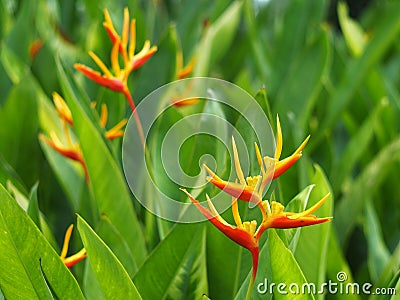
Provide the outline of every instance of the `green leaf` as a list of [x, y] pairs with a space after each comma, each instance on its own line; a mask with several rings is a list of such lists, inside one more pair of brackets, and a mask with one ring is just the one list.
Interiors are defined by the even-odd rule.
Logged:
[[381, 273], [384, 267], [389, 260], [390, 254], [386, 246], [383, 238], [381, 229], [377, 215], [370, 198], [366, 201], [365, 212], [365, 221], [363, 222], [364, 226], [365, 236], [368, 242], [368, 261], [369, 273], [374, 283], [378, 277]]
[[382, 58], [386, 53], [389, 48], [397, 39], [400, 28], [400, 20], [397, 13], [400, 9], [400, 2], [388, 2], [378, 21], [373, 29], [374, 33], [361, 56], [347, 63], [345, 74], [342, 75], [339, 83], [335, 88], [327, 109], [328, 113], [318, 130], [318, 134], [314, 139], [314, 143], [318, 143], [328, 129], [332, 127], [342, 111], [346, 108], [352, 99], [352, 97], [360, 86], [364, 78], [368, 75], [370, 71]]
[[134, 282], [144, 299], [196, 299], [200, 298], [202, 294], [208, 294], [206, 268], [205, 241], [204, 226], [197, 224], [177, 224], [150, 255], [139, 270], [134, 277]]
[[[400, 241], [397, 245], [397, 246], [380, 275], [379, 279], [375, 282], [374, 286], [377, 287], [389, 287], [391, 283], [400, 279]], [[376, 300], [380, 299], [380, 295], [372, 295], [369, 300]], [[398, 290], [398, 284], [397, 286], [397, 292]]]
[[350, 18], [347, 5], [343, 2], [339, 2], [337, 10], [338, 14], [338, 17], [343, 34], [346, 42], [348, 46], [355, 56], [359, 56], [363, 51], [366, 45], [367, 37], [361, 27], [357, 22]]
[[388, 173], [394, 161], [400, 159], [398, 155], [400, 152], [400, 138], [398, 138], [382, 149], [366, 167], [363, 171], [350, 186], [351, 187], [344, 195], [335, 212], [334, 223], [338, 233], [338, 237], [342, 245], [345, 242], [355, 225], [358, 217], [362, 211], [367, 195], [371, 195], [381, 185]]
[[[351, 270], [347, 262], [344, 254], [338, 243], [335, 230], [331, 230], [329, 237], [327, 257], [326, 264], [327, 278], [333, 282], [338, 282], [338, 274], [343, 274], [343, 271], [347, 276], [346, 283], [352, 284], [354, 281]], [[344, 293], [339, 295], [332, 295], [332, 297], [336, 296], [335, 299], [355, 300], [359, 300], [360, 296], [354, 293]]]
[[[310, 117], [316, 103], [317, 97], [322, 87], [322, 79], [326, 74], [330, 67], [332, 53], [328, 37], [328, 30], [322, 27], [320, 33], [311, 42], [306, 44], [306, 46], [302, 51], [298, 53], [296, 59], [290, 63], [290, 68], [280, 84], [282, 84], [276, 96], [276, 102], [274, 111], [284, 117], [288, 112], [292, 113], [294, 118], [301, 124], [302, 128], [306, 128], [308, 124]], [[304, 74], [305, 70], [307, 70], [307, 75]]]
[[[32, 77], [27, 74], [21, 78], [21, 81], [11, 89], [4, 107], [0, 107], [0, 141], [0, 151], [7, 161], [21, 177], [24, 183], [28, 185], [33, 185], [37, 180], [41, 158], [39, 146], [37, 139], [38, 124], [37, 111], [37, 101], [34, 95], [39, 94], [40, 90]], [[29, 156], [23, 151], [29, 148]]]
[[[63, 87], [64, 95], [72, 113], [75, 128], [87, 167], [90, 179], [90, 187], [98, 208], [100, 214], [104, 214], [112, 223], [125, 239], [135, 259], [136, 265], [140, 265], [143, 261], [146, 255], [146, 251], [144, 239], [141, 227], [133, 209], [129, 191], [126, 182], [119, 164], [114, 159], [101, 134], [98, 130], [99, 126], [91, 121], [94, 117], [90, 116], [89, 103], [80, 103], [78, 99], [85, 99], [88, 97], [76, 95], [77, 89], [71, 75], [67, 74], [61, 62], [58, 65], [59, 76]], [[113, 249], [113, 244], [107, 240], [107, 236], [102, 236], [102, 239]], [[118, 257], [123, 263], [131, 259], [128, 257]]]
[[[326, 266], [328, 258], [327, 256], [329, 236], [331, 227], [331, 223], [325, 223], [302, 228], [295, 254], [296, 259], [309, 283], [313, 283], [319, 287], [325, 282]], [[314, 190], [311, 192], [309, 200], [308, 207], [311, 207], [329, 193], [332, 194], [331, 195], [322, 206], [314, 213], [320, 217], [328, 217], [332, 216], [333, 200], [332, 192], [328, 181], [322, 169], [317, 165], [315, 165], [315, 173], [311, 181], [316, 185]], [[322, 299], [323, 295], [319, 295], [315, 298]]]
[[[301, 212], [305, 210], [308, 205], [310, 196], [315, 186], [316, 185], [312, 185], [307, 187], [292, 199], [285, 207], [285, 211], [292, 212]], [[302, 228], [292, 228], [284, 230], [288, 248], [294, 253], [297, 247], [298, 240], [301, 235]]]
[[194, 72], [194, 76], [206, 76], [208, 75], [213, 64], [217, 62], [225, 53], [229, 48], [232, 42], [238, 26], [241, 14], [242, 6], [242, 1], [234, 1], [212, 25], [208, 29], [199, 45], [199, 51]]
[[343, 153], [341, 153], [337, 160], [334, 164], [332, 170], [330, 178], [331, 178], [331, 182], [335, 184], [334, 188], [336, 193], [340, 191], [338, 190], [342, 187], [342, 183], [347, 179], [355, 165], [360, 161], [365, 153], [365, 149], [370, 143], [372, 139], [374, 131], [373, 129], [376, 125], [381, 119], [383, 115], [385, 104], [380, 102], [374, 109], [367, 118], [358, 129], [358, 131], [352, 134], [351, 139], [347, 144], [345, 149]]
[[[309, 293], [300, 293], [303, 285], [306, 287], [307, 282], [301, 269], [295, 259], [292, 252], [287, 248], [279, 237], [275, 229], [269, 229], [267, 241], [260, 251], [259, 268], [254, 285], [251, 299], [267, 299], [271, 298], [273, 293], [274, 299], [293, 299], [294, 295], [298, 299], [314, 299], [313, 295]], [[243, 283], [234, 299], [245, 299], [249, 281], [251, 274], [249, 273], [246, 279]], [[295, 295], [291, 291], [290, 286], [296, 285], [300, 291]], [[285, 286], [284, 290], [287, 294], [280, 293], [277, 287], [280, 283]]]
[[[124, 298], [129, 299], [142, 299], [130, 277], [119, 260], [111, 250], [100, 238], [86, 222], [78, 215], [78, 229], [82, 239], [85, 248], [88, 254], [88, 258], [104, 296], [108, 299], [116, 298], [120, 299]], [[113, 282], [118, 282], [118, 284], [113, 284]]]
[[0, 286], [5, 297], [11, 299], [54, 299], [47, 284], [48, 282], [56, 298], [84, 299], [81, 291], [75, 279], [69, 270], [67, 269], [58, 255], [49, 244], [29, 217], [16, 202], [6, 191], [0, 184], [0, 262]]
[[40, 231], [41, 229], [41, 228], [38, 202], [37, 195], [38, 182], [32, 188], [30, 194], [29, 200], [29, 204], [27, 210], [27, 212], [28, 214], [39, 229]]
[[[251, 267], [251, 256], [249, 252], [238, 245], [225, 236], [211, 224], [208, 224], [207, 229], [207, 238], [206, 242], [207, 252], [207, 275], [209, 283], [209, 297], [214, 300], [233, 299], [237, 291], [241, 285]], [[245, 276], [242, 276], [241, 266], [243, 265], [243, 261], [250, 263], [245, 266]], [[246, 255], [248, 259], [245, 259]]]
[[[7, 181], [7, 189], [12, 196], [22, 209], [28, 213], [29, 206], [31, 205], [32, 198], [28, 199], [25, 195], [25, 191], [14, 185], [11, 181]], [[37, 223], [34, 221], [36, 225], [43, 234], [47, 240], [53, 247], [55, 249], [59, 249], [55, 238], [53, 235], [49, 225], [46, 220], [46, 219], [39, 209], [37, 213], [38, 214], [37, 218], [38, 218]], [[35, 186], [30, 190], [34, 192]], [[33, 194], [31, 191], [31, 195]]]

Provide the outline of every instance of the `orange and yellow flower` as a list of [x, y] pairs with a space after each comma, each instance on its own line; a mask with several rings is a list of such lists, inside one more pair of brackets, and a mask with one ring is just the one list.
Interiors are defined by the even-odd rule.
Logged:
[[282, 132], [278, 116], [277, 119], [277, 138], [274, 158], [268, 156], [262, 157], [259, 148], [255, 142], [255, 149], [258, 162], [261, 171], [261, 175], [254, 176], [245, 178], [239, 160], [237, 148], [234, 140], [232, 137], [232, 143], [233, 149], [235, 170], [240, 183], [230, 182], [223, 180], [219, 177], [205, 165], [205, 168], [209, 175], [206, 179], [215, 186], [236, 198], [249, 202], [253, 202], [258, 204], [261, 200], [265, 189], [269, 182], [277, 178], [287, 171], [302, 155], [302, 151], [306, 145], [309, 139], [309, 135], [293, 154], [283, 160], [279, 160], [282, 152]]
[[84, 248], [75, 254], [71, 256], [67, 257], [68, 247], [69, 249], [69, 243], [71, 236], [73, 228], [73, 224], [71, 224], [68, 228], [65, 235], [63, 245], [61, 252], [60, 257], [64, 264], [69, 268], [85, 258], [87, 257], [86, 251]]
[[[113, 47], [110, 55], [111, 61], [111, 69], [106, 66], [102, 61], [92, 50], [88, 53], [103, 73], [101, 73], [81, 64], [75, 64], [74, 67], [90, 79], [101, 85], [117, 92], [123, 93], [126, 97], [129, 92], [127, 84], [128, 78], [132, 71], [143, 65], [157, 50], [156, 46], [150, 46], [150, 41], [146, 40], [142, 49], [142, 50], [135, 54], [136, 42], [136, 22], [133, 18], [129, 23], [129, 12], [127, 8], [125, 8], [124, 13], [123, 28], [121, 37], [115, 29], [108, 11], [104, 10], [105, 21], [103, 25], [107, 32], [113, 45]], [[122, 55], [123, 66], [120, 65], [119, 60], [119, 55]]]
[[[71, 128], [73, 125], [73, 121], [71, 112], [68, 106], [62, 97], [57, 93], [53, 93], [53, 101], [59, 116], [62, 122], [65, 143], [62, 142], [54, 131], [50, 131], [50, 138], [42, 134], [38, 135], [40, 139], [56, 151], [65, 157], [77, 162], [81, 165], [84, 170], [87, 182], [89, 182], [89, 177], [88, 172], [81, 148], [80, 147], [79, 143], [73, 141], [71, 134]], [[104, 134], [107, 139], [112, 140], [121, 137], [124, 133], [123, 128], [127, 122], [127, 120], [123, 119], [113, 127], [105, 132]], [[108, 111], [107, 107], [104, 103], [102, 106], [100, 119], [99, 123], [102, 128], [105, 128], [108, 120]], [[96, 105], [92, 105], [93, 108]]]
[[[314, 205], [306, 210], [298, 213], [286, 212], [285, 208], [282, 204], [275, 201], [262, 200], [264, 190], [268, 182], [280, 176], [294, 164], [301, 156], [302, 151], [308, 140], [309, 136], [292, 155], [280, 161], [279, 159], [282, 151], [282, 135], [279, 120], [277, 118], [277, 143], [274, 158], [268, 157], [262, 157], [257, 144], [255, 144], [257, 158], [261, 171], [261, 175], [245, 178], [240, 163], [238, 153], [234, 139], [232, 137], [233, 156], [235, 168], [239, 182], [229, 182], [225, 181], [220, 178], [206, 166], [204, 166], [206, 170], [209, 174], [208, 181], [228, 194], [232, 195], [232, 211], [236, 227], [228, 223], [219, 215], [207, 194], [206, 197], [209, 209], [204, 207], [188, 192], [185, 189], [181, 188], [202, 214], [220, 231], [236, 243], [250, 251], [252, 256], [253, 262], [252, 275], [250, 282], [248, 295], [250, 294], [258, 268], [259, 250], [259, 241], [264, 231], [270, 228], [276, 228], [281, 229], [303, 227], [322, 223], [330, 221], [332, 217], [326, 217], [320, 218], [312, 214], [323, 205], [330, 195], [328, 194]], [[258, 228], [256, 220], [242, 222], [237, 203], [238, 199], [248, 202], [253, 202], [257, 204], [262, 216], [262, 220]]]

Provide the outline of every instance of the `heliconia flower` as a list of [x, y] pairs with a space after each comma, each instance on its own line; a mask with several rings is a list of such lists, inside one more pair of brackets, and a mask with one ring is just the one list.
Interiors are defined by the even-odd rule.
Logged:
[[64, 146], [62, 142], [59, 139], [54, 131], [50, 131], [50, 138], [47, 137], [42, 134], [38, 135], [40, 139], [62, 155], [80, 163], [84, 162], [82, 153], [79, 144], [74, 144], [70, 141], [68, 142], [68, 146]]
[[198, 103], [199, 99], [197, 98], [192, 98], [190, 99], [186, 99], [180, 100], [182, 99], [173, 100], [172, 103], [175, 107], [183, 107], [193, 105], [197, 103]]
[[263, 199], [261, 199], [263, 190], [260, 189], [263, 178], [261, 175], [245, 178], [240, 164], [238, 153], [235, 141], [232, 136], [232, 142], [234, 162], [236, 173], [240, 183], [234, 182], [236, 183], [225, 181], [219, 177], [205, 165], [203, 165], [206, 170], [210, 176], [207, 177], [207, 180], [215, 186], [236, 198], [249, 202], [259, 203]]
[[313, 225], [323, 223], [330, 221], [333, 217], [327, 217], [319, 218], [313, 215], [312, 214], [326, 202], [330, 195], [329, 193], [326, 195], [314, 205], [310, 208], [302, 212], [298, 213], [288, 212], [284, 211], [285, 208], [282, 204], [275, 201], [271, 201], [271, 206], [268, 201], [264, 200], [260, 209], [265, 211], [262, 212], [263, 220], [256, 233], [257, 240], [265, 230], [271, 228], [283, 229], [288, 228], [295, 228]]
[[183, 79], [189, 76], [193, 71], [196, 61], [196, 56], [193, 56], [186, 66], [183, 66], [183, 56], [182, 51], [179, 51], [177, 54], [177, 78], [179, 79]]
[[39, 134], [39, 138], [48, 145], [63, 156], [80, 163], [84, 170], [85, 174], [86, 180], [89, 181], [88, 173], [85, 161], [79, 144], [73, 144], [71, 140], [69, 135], [67, 135], [68, 146], [64, 146], [57, 136], [54, 131], [50, 131], [50, 139], [42, 134]]
[[257, 224], [255, 220], [248, 222], [242, 222], [238, 210], [237, 199], [232, 198], [232, 212], [237, 226], [234, 226], [226, 222], [219, 214], [216, 210], [207, 194], [206, 196], [207, 202], [210, 209], [203, 207], [198, 200], [197, 200], [188, 192], [183, 188], [179, 188], [185, 193], [198, 209], [213, 225], [230, 239], [241, 246], [247, 249], [251, 252], [253, 260], [253, 277], [255, 278], [258, 266], [259, 249], [258, 245], [258, 241], [255, 236]]
[[[128, 90], [127, 85], [127, 81], [128, 77], [132, 71], [138, 68], [146, 62], [157, 50], [156, 46], [150, 47], [150, 41], [146, 40], [141, 51], [136, 54], [134, 53], [136, 45], [136, 30], [134, 18], [129, 24], [129, 11], [125, 7], [122, 36], [117, 33], [114, 27], [108, 11], [104, 9], [105, 21], [103, 24], [113, 44], [113, 47], [111, 53], [111, 70], [105, 65], [97, 55], [90, 51], [89, 54], [104, 74], [102, 74], [82, 64], [75, 64], [74, 66], [76, 69], [95, 82], [112, 90], [126, 94]], [[121, 54], [123, 61], [123, 67], [121, 68], [119, 61], [119, 54]]]
[[[278, 115], [277, 118], [277, 138], [276, 145], [275, 154], [273, 159], [275, 168], [272, 180], [280, 176], [288, 170], [302, 155], [302, 151], [306, 145], [310, 137], [311, 136], [307, 136], [306, 138], [293, 154], [283, 160], [279, 160], [281, 155], [282, 149], [282, 131]], [[269, 160], [273, 158], [267, 157], [264, 157], [264, 162], [267, 164], [268, 159]], [[261, 169], [263, 167], [260, 165]]]
[[[127, 123], [127, 119], [123, 119], [113, 127], [105, 132], [105, 136], [107, 139], [112, 140], [120, 137], [124, 135], [124, 131], [122, 129], [125, 125]], [[107, 107], [103, 102], [102, 106], [100, 120], [100, 124], [104, 129], [105, 127], [107, 122], [108, 116], [108, 111]]]
[[29, 57], [33, 59], [42, 48], [44, 44], [44, 41], [41, 39], [37, 39], [30, 45], [29, 50]]
[[[255, 277], [257, 272], [259, 256], [259, 241], [264, 231], [270, 228], [275, 228], [279, 229], [303, 227], [322, 223], [330, 221], [333, 218], [329, 217], [320, 218], [312, 214], [322, 206], [329, 197], [329, 193], [309, 209], [298, 213], [290, 212], [286, 212], [283, 205], [275, 201], [262, 200], [263, 192], [268, 182], [277, 177], [275, 164], [278, 165], [279, 176], [284, 173], [280, 170], [287, 170], [301, 156], [301, 152], [309, 138], [307, 138], [297, 150], [289, 157], [280, 162], [279, 159], [282, 148], [282, 138], [280, 126], [278, 118], [277, 125], [277, 144], [274, 158], [262, 157], [257, 144], [255, 145], [257, 160], [261, 169], [261, 175], [245, 178], [240, 163], [238, 153], [234, 139], [232, 138], [233, 155], [236, 174], [239, 181], [231, 182], [224, 181], [219, 177], [205, 165], [204, 166], [209, 175], [206, 179], [212, 184], [228, 194], [232, 196], [232, 211], [236, 226], [231, 225], [224, 220], [217, 212], [208, 195], [206, 195], [208, 205], [210, 209], [204, 207], [189, 193], [185, 189], [181, 188], [195, 205], [200, 212], [218, 229], [234, 242], [247, 249], [252, 253], [253, 267], [246, 299], [250, 299]], [[254, 219], [250, 222], [242, 222], [239, 212], [237, 203], [238, 199], [256, 203], [260, 210], [262, 217], [261, 224], [257, 227], [257, 223]]]
[[245, 178], [241, 166], [235, 141], [232, 136], [232, 143], [234, 158], [234, 163], [237, 176], [239, 183], [228, 182], [223, 180], [219, 177], [205, 165], [204, 166], [209, 175], [206, 179], [215, 186], [229, 194], [241, 200], [249, 202], [250, 201], [256, 203], [260, 202], [264, 191], [268, 183], [280, 176], [290, 168], [302, 155], [302, 151], [306, 145], [309, 139], [309, 135], [292, 155], [282, 160], [279, 160], [282, 149], [282, 133], [278, 116], [277, 119], [277, 139], [274, 159], [268, 156], [262, 157], [259, 148], [255, 142], [255, 149], [257, 158], [261, 171], [261, 175]]
[[259, 257], [259, 241], [263, 232], [270, 228], [280, 228], [278, 229], [301, 227], [318, 224], [330, 221], [332, 217], [318, 218], [312, 214], [326, 201], [330, 194], [328, 194], [312, 207], [300, 213], [284, 212], [284, 206], [278, 202], [272, 201], [270, 206], [267, 200], [262, 201], [262, 205], [259, 205], [262, 215], [263, 220], [258, 229], [256, 220], [242, 222], [238, 208], [237, 199], [232, 196], [232, 211], [236, 226], [228, 223], [219, 215], [207, 194], [206, 196], [207, 202], [210, 209], [204, 207], [188, 192], [183, 188], [181, 188], [198, 209], [213, 225], [230, 239], [239, 245], [249, 250], [252, 256], [252, 275], [250, 279], [249, 290], [248, 295], [251, 294], [251, 290], [257, 273]]
[[72, 126], [73, 124], [72, 115], [70, 110], [64, 100], [58, 93], [54, 92], [53, 95], [53, 101], [55, 105], [57, 112], [61, 119], [66, 122], [70, 125]]
[[64, 240], [63, 247], [61, 252], [60, 257], [64, 264], [69, 268], [71, 267], [80, 261], [87, 257], [86, 251], [84, 248], [72, 256], [66, 257], [67, 255], [70, 240], [73, 228], [73, 224], [71, 224], [68, 228], [65, 235]]

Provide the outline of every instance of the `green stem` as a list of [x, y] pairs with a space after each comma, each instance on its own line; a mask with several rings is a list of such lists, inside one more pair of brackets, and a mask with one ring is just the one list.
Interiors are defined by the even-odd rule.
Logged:
[[246, 296], [246, 300], [250, 300], [251, 298], [253, 288], [254, 284], [254, 278], [255, 277], [251, 276], [247, 292]]
[[145, 147], [145, 139], [142, 126], [140, 120], [139, 116], [136, 110], [136, 106], [135, 105], [132, 97], [130, 92], [128, 88], [125, 88], [123, 92], [123, 93], [127, 100], [130, 105], [135, 122], [136, 123], [139, 135], [140, 138], [143, 146]]

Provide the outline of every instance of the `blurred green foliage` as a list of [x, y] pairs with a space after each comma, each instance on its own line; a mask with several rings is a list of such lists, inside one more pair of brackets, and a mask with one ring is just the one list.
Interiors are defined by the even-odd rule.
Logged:
[[[283, 157], [287, 156], [310, 133], [311, 139], [300, 162], [274, 184], [276, 198], [286, 205], [293, 198], [313, 204], [328, 190], [335, 200], [321, 214], [335, 216], [331, 224], [301, 229], [300, 235], [271, 231], [261, 251], [260, 270], [255, 284], [267, 278], [280, 282], [324, 282], [335, 279], [338, 272], [346, 271], [349, 282], [371, 282], [376, 287], [399, 287], [400, 267], [400, 173], [400, 0], [371, 1], [353, 17], [345, 3], [325, 0], [216, 1], [208, 0], [130, 1], [44, 0], [32, 1], [0, 0], [0, 289], [6, 298], [75, 298], [109, 299], [113, 295], [131, 295], [133, 299], [199, 299], [203, 293], [212, 299], [242, 299], [246, 292], [251, 265], [250, 256], [209, 224], [174, 225], [156, 218], [139, 205], [130, 193], [121, 168], [121, 140], [105, 141], [99, 124], [100, 104], [91, 110], [88, 99], [108, 105], [110, 125], [130, 115], [129, 107], [121, 96], [95, 84], [72, 70], [73, 63], [80, 62], [95, 67], [86, 52], [93, 51], [108, 64], [111, 44], [102, 24], [104, 7], [108, 9], [118, 32], [122, 30], [123, 8], [128, 7], [132, 16], [137, 20], [137, 49], [148, 39], [158, 47], [158, 52], [130, 78], [129, 84], [137, 104], [153, 90], [177, 78], [177, 52], [182, 51], [185, 65], [196, 56], [193, 75], [216, 77], [232, 82], [254, 95], [274, 124], [276, 114], [280, 117], [284, 139]], [[67, 160], [38, 139], [38, 133], [61, 132], [62, 126], [51, 101], [53, 91], [59, 92], [66, 100], [74, 117], [74, 137], [81, 145], [91, 179], [89, 187], [79, 165]], [[76, 222], [76, 212], [80, 215], [72, 241], [72, 252], [86, 246], [89, 258], [68, 272], [56, 255], [68, 224]], [[224, 108], [196, 105], [193, 111], [223, 114], [234, 122], [239, 121]], [[166, 128], [190, 112], [192, 108], [177, 109], [161, 121]], [[338, 295], [327, 295], [326, 299], [384, 299], [374, 295]], [[181, 159], [187, 170], [198, 163], [185, 158]], [[157, 149], [162, 135], [149, 142]], [[307, 192], [311, 184], [318, 184], [310, 197]], [[187, 152], [202, 143], [191, 141]], [[254, 299], [265, 297], [253, 290]], [[398, 299], [387, 294], [385, 299]], [[320, 300], [325, 295], [314, 295]]]

